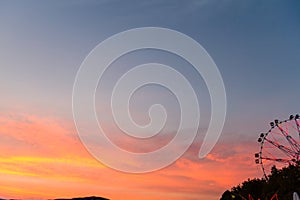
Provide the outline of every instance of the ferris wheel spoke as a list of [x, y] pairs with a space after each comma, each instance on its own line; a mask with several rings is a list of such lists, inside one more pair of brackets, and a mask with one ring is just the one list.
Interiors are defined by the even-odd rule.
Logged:
[[277, 124], [277, 126], [288, 142], [292, 148], [293, 148], [298, 152], [300, 152], [300, 146], [292, 136], [285, 130], [280, 126]]
[[288, 163], [292, 162], [288, 159], [276, 158], [262, 157], [260, 158], [263, 160], [274, 161], [277, 162]]
[[297, 144], [299, 143], [295, 140], [299, 139], [300, 129], [299, 124], [297, 120], [294, 120], [295, 123], [289, 123], [288, 126], [289, 124], [288, 128], [288, 132], [290, 132], [291, 134], [291, 132], [295, 133], [292, 137], [294, 141], [297, 145], [299, 148], [300, 150], [300, 144]]
[[[298, 133], [298, 137], [300, 138], [300, 126], [298, 121], [297, 120], [296, 118], [295, 121]], [[299, 116], [299, 115], [298, 114], [298, 116]]]
[[271, 144], [276, 147], [284, 153], [289, 156], [293, 157], [298, 153], [293, 150], [289, 148], [274, 141], [270, 140], [266, 138], [264, 139]]

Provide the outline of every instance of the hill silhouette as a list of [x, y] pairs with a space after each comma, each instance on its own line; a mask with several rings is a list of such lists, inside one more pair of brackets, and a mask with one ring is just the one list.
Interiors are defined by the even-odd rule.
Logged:
[[109, 199], [101, 197], [93, 196], [89, 196], [91, 197], [84, 197], [70, 198], [60, 198], [54, 200], [109, 200]]
[[286, 167], [279, 170], [274, 166], [272, 168], [271, 173], [268, 177], [268, 179], [263, 178], [261, 179], [249, 179], [241, 184], [232, 188], [230, 190], [226, 190], [223, 194], [220, 200], [243, 200], [248, 199], [249, 195], [254, 199], [268, 200], [272, 198], [276, 193], [279, 200], [289, 200], [293, 199], [293, 192], [300, 193], [300, 165], [298, 164], [296, 165], [290, 165]]
[[[84, 197], [68, 198], [62, 198], [52, 199], [55, 200], [109, 200], [109, 199], [101, 197], [93, 196], [89, 196], [91, 197]], [[6, 199], [0, 198], [0, 200], [17, 200], [15, 199]]]

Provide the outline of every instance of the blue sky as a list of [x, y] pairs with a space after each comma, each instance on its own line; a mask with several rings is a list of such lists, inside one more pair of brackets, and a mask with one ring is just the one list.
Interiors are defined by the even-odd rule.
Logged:
[[[1, 66], [4, 70], [1, 79], [12, 83], [4, 86], [5, 91], [12, 87], [11, 95], [5, 96], [13, 98], [24, 97], [21, 93], [26, 91], [37, 94], [42, 100], [44, 96], [56, 94], [65, 95], [68, 99], [75, 74], [84, 58], [90, 50], [100, 42], [113, 34], [132, 28], [147, 26], [156, 26], [170, 28], [183, 32], [196, 40], [205, 47], [216, 63], [223, 76], [229, 100], [229, 114], [237, 114], [242, 111], [252, 117], [263, 114], [269, 116], [279, 115], [283, 112], [296, 112], [295, 107], [297, 96], [297, 75], [299, 71], [299, 3], [295, 1], [288, 2], [280, 1], [220, 1], [190, 1], [186, 2], [174, 1], [133, 2], [113, 1], [75, 1], [71, 2], [65, 1], [44, 2], [32, 1], [19, 2], [15, 1], [1, 1], [1, 47], [2, 62]], [[32, 88], [22, 88], [23, 82], [28, 83]]]

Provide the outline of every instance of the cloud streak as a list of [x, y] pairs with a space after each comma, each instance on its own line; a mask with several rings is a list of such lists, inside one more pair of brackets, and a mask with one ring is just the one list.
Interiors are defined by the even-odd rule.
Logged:
[[[253, 162], [252, 155], [253, 145], [246, 142], [233, 144], [227, 142], [219, 143], [206, 158], [199, 160], [197, 156], [200, 140], [193, 145], [184, 156], [171, 165], [161, 170], [151, 173], [138, 175], [122, 173], [108, 168], [96, 160], [88, 153], [80, 142], [72, 123], [61, 120], [23, 114], [22, 115], [2, 113], [0, 120], [0, 180], [1, 184], [0, 193], [9, 198], [33, 198], [43, 199], [48, 198], [94, 195], [105, 196], [114, 199], [130, 199], [134, 198], [145, 199], [170, 199], [179, 200], [183, 199], [218, 198], [224, 190], [246, 178], [256, 176], [257, 170]], [[126, 141], [128, 145], [134, 145], [134, 141]]]

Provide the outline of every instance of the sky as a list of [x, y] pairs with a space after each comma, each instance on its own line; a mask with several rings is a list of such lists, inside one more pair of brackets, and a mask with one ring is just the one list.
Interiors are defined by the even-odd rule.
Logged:
[[[270, 121], [276, 118], [284, 120], [291, 114], [299, 113], [300, 33], [300, 1], [249, 1], [217, 0], [163, 1], [78, 0], [70, 1], [2, 1], [0, 3], [0, 92], [0, 198], [42, 199], [96, 195], [114, 199], [168, 199], [172, 200], [219, 199], [224, 191], [249, 178], [261, 178], [263, 173], [254, 161], [254, 154], [260, 149], [257, 140], [260, 132], [268, 130]], [[139, 64], [154, 62], [166, 64], [181, 72], [191, 83], [198, 98], [201, 111], [200, 125], [197, 136], [193, 144], [183, 156], [170, 165], [157, 171], [143, 174], [133, 174], [121, 172], [110, 168], [93, 157], [81, 141], [76, 129], [72, 112], [72, 92], [76, 75], [84, 59], [98, 44], [113, 35], [126, 30], [141, 27], [162, 27], [178, 31], [192, 38], [203, 46], [217, 65], [225, 85], [227, 100], [227, 114], [224, 128], [218, 141], [211, 152], [204, 159], [198, 159], [197, 155], [211, 116], [209, 93], [202, 77], [195, 74], [191, 65], [184, 60], [170, 53], [151, 49], [132, 52], [121, 57], [112, 64], [107, 72], [105, 85], [98, 86], [95, 105], [98, 116], [112, 141], [119, 146], [130, 151], [137, 152], [152, 151], [165, 145], [177, 128], [180, 115], [177, 101], [168, 89], [157, 86], [145, 86], [134, 93], [130, 108], [132, 116], [140, 125], [149, 123], [147, 111], [151, 105], [158, 102], [164, 105], [169, 116], [163, 131], [163, 138], [153, 139], [147, 142], [133, 139], [122, 135], [111, 119], [111, 111], [106, 101], [109, 96], [115, 82], [125, 71]], [[112, 159], [119, 160], [118, 155], [112, 155]]]

